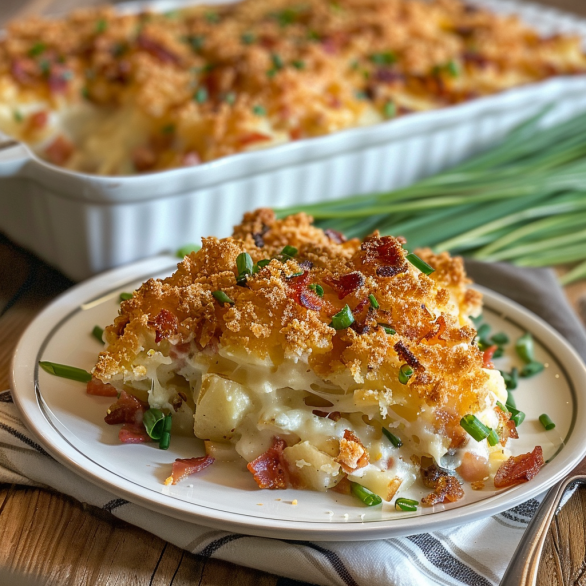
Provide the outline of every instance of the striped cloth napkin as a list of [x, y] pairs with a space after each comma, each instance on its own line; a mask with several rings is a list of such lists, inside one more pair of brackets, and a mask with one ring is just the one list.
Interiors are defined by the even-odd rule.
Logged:
[[[79, 477], [49, 456], [23, 424], [9, 392], [0, 393], [0, 482], [49, 487], [109, 512], [123, 520], [153, 533], [187, 551], [206, 557], [212, 557], [282, 576], [277, 586], [302, 586], [309, 583], [324, 586], [410, 586], [417, 584], [488, 586], [498, 584], [526, 527], [539, 503], [534, 499], [498, 515], [444, 531], [369, 542], [302, 542], [254, 537], [221, 531], [170, 518], [119, 498]], [[586, 359], [586, 336], [551, 271], [469, 262], [466, 268], [474, 280], [510, 297], [544, 318], [570, 341], [582, 356]]]

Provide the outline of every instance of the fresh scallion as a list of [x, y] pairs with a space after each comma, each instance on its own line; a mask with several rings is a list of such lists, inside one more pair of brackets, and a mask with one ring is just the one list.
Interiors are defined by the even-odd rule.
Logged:
[[463, 429], [474, 439], [479, 442], [488, 437], [491, 430], [479, 420], [476, 416], [472, 414], [468, 414], [461, 419], [460, 424]]
[[269, 259], [261, 259], [254, 265], [253, 269], [253, 273], [255, 274], [260, 270], [270, 264], [271, 260]]
[[233, 306], [234, 302], [227, 294], [220, 290], [217, 290], [212, 292], [213, 297], [222, 305], [227, 303]]
[[122, 301], [126, 301], [132, 299], [133, 295], [133, 293], [127, 292], [123, 292], [119, 294], [119, 299], [122, 303]]
[[246, 45], [249, 45], [255, 42], [256, 38], [256, 36], [252, 33], [245, 33], [241, 35], [241, 42]]
[[238, 255], [236, 260], [237, 270], [237, 280], [238, 284], [242, 284], [246, 282], [247, 277], [253, 274], [253, 270], [254, 264], [251, 257], [249, 253], [243, 252]]
[[499, 441], [499, 437], [497, 433], [494, 429], [490, 429], [490, 432], [487, 438], [487, 440], [490, 446], [494, 446], [498, 444], [500, 440]]
[[412, 367], [407, 364], [403, 364], [400, 368], [398, 377], [400, 383], [404, 385], [408, 384], [409, 379], [411, 378], [414, 372]]
[[163, 432], [163, 433], [159, 442], [159, 448], [165, 450], [169, 449], [170, 443], [170, 437], [171, 437], [169, 432]]
[[417, 511], [418, 501], [412, 499], [402, 498], [398, 498], [395, 502], [395, 509], [399, 511], [409, 512], [413, 512]]
[[51, 374], [63, 378], [65, 378], [81, 382], [88, 382], [92, 379], [92, 375], [85, 370], [67, 365], [46, 361], [39, 361], [39, 365], [42, 369]]
[[515, 349], [519, 357], [526, 363], [530, 363], [534, 361], [534, 346], [533, 339], [530, 333], [526, 333], [518, 339], [515, 346]]
[[253, 113], [258, 116], [266, 116], [267, 113], [265, 108], [263, 106], [259, 105], [255, 105], [252, 109]]
[[370, 294], [369, 297], [370, 304], [372, 308], [377, 309], [379, 309], [380, 306], [377, 300], [373, 294]]
[[405, 258], [414, 266], [422, 272], [428, 276], [436, 270], [430, 266], [415, 254], [413, 253], [408, 253]]
[[496, 405], [504, 412], [502, 413], [507, 413], [509, 412], [506, 406], [501, 403], [501, 402], [497, 400], [496, 403]]
[[398, 448], [402, 446], [403, 444], [402, 440], [390, 432], [390, 431], [383, 427], [382, 432], [393, 445], [394, 447]]
[[396, 115], [397, 111], [395, 103], [393, 101], [390, 101], [386, 102], [383, 108], [384, 115], [386, 119], [394, 118]]
[[521, 425], [525, 418], [525, 413], [517, 409], [510, 406], [508, 406], [508, 409], [511, 414], [510, 420], [514, 422], [516, 427], [518, 427]]
[[319, 297], [323, 297], [324, 293], [324, 290], [322, 286], [318, 284], [309, 284], [309, 289], [315, 292]]
[[152, 408], [144, 412], [143, 417], [143, 422], [148, 435], [152, 439], [157, 441], [160, 440], [163, 432], [165, 417], [164, 413], [158, 409]]
[[516, 401], [515, 401], [513, 393], [509, 390], [507, 392], [507, 397], [506, 406], [509, 412], [511, 408], [516, 408]]
[[103, 337], [104, 329], [97, 325], [93, 328], [92, 332], [92, 336], [93, 336], [101, 343], [103, 343]]
[[536, 361], [533, 361], [523, 366], [520, 372], [520, 377], [524, 378], [528, 378], [533, 376], [543, 371], [545, 367], [544, 368], [544, 364]]
[[291, 63], [292, 66], [296, 69], [301, 70], [305, 69], [305, 62], [302, 60], [293, 60]]
[[391, 335], [395, 335], [396, 333], [396, 331], [392, 328], [386, 324], [383, 324], [379, 323], [378, 325], [383, 328], [386, 334]]
[[382, 66], [389, 65], [393, 64], [396, 60], [396, 56], [390, 51], [375, 53], [370, 56], [370, 60], [376, 65]]
[[507, 390], [513, 390], [517, 388], [518, 384], [518, 380], [519, 372], [517, 367], [513, 367], [510, 373], [508, 373], [505, 371], [500, 371], [505, 382]]
[[350, 308], [347, 304], [346, 306], [332, 317], [331, 326], [336, 330], [341, 330], [346, 329], [351, 326], [354, 321], [354, 317]]
[[509, 337], [504, 332], [500, 332], [491, 336], [490, 341], [494, 344], [499, 346], [503, 346], [509, 343]]
[[46, 45], [42, 42], [37, 42], [32, 46], [28, 53], [30, 57], [36, 57], [40, 55], [45, 52], [46, 49]]
[[196, 252], [200, 250], [202, 246], [195, 244], [187, 244], [177, 250], [176, 256], [181, 259], [185, 257], [185, 256], [189, 256], [192, 252]]
[[197, 103], [201, 104], [207, 101], [208, 97], [208, 92], [206, 88], [204, 87], [199, 87], [195, 93], [193, 98]]
[[540, 422], [547, 431], [551, 430], [555, 428], [555, 424], [547, 414], [543, 414], [539, 416], [539, 420]]
[[282, 249], [281, 254], [288, 257], [294, 257], [298, 254], [298, 249], [292, 246], [288, 245]]
[[374, 506], [378, 505], [382, 503], [381, 497], [377, 495], [365, 487], [355, 482], [351, 482], [351, 490], [352, 494], [362, 501], [365, 505], [370, 506]]

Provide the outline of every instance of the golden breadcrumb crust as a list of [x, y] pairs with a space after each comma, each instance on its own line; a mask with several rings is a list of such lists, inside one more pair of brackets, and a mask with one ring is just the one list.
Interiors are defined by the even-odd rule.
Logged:
[[[366, 389], [383, 394], [394, 388], [394, 400], [401, 402], [417, 396], [433, 405], [448, 404], [462, 413], [477, 409], [487, 377], [483, 369], [483, 356], [473, 341], [476, 333], [466, 316], [468, 311], [479, 312], [480, 295], [466, 296], [468, 282], [461, 259], [421, 251], [421, 255], [438, 269], [428, 277], [405, 260], [404, 240], [372, 234], [362, 242], [356, 239], [344, 242], [339, 233], [327, 233], [311, 225], [312, 218], [302, 213], [279, 220], [271, 210], [263, 209], [247, 214], [230, 239], [204, 238], [201, 250], [186, 256], [172, 276], [163, 280], [150, 279], [135, 292], [133, 298], [123, 303], [113, 325], [106, 328], [107, 349], [101, 353], [93, 374], [104, 382], [132, 377], [133, 362], [140, 351], [153, 346], [165, 355], [172, 355], [172, 348], [193, 341], [198, 352], [216, 353], [219, 348], [257, 360], [267, 359], [277, 366], [285, 359], [303, 359], [318, 376], [328, 381], [349, 373], [352, 383], [348, 390]], [[246, 251], [255, 263], [270, 258], [270, 263], [238, 285], [237, 256]], [[338, 331], [331, 325], [345, 305], [353, 312], [354, 324]], [[413, 374], [406, 385], [398, 385], [398, 370], [404, 363], [412, 366]], [[299, 250], [292, 258], [283, 257], [283, 246], [293, 246]], [[211, 293], [221, 291], [234, 303], [220, 303]], [[316, 291], [318, 284], [324, 290], [321, 298]], [[464, 314], [454, 299], [463, 304]]]
[[[61, 19], [29, 18], [12, 23], [0, 43], [0, 97], [16, 107], [11, 132], [28, 141], [41, 137], [44, 128], [36, 112], [17, 111], [21, 104], [42, 100], [56, 108], [81, 102], [114, 109], [126, 106], [141, 113], [150, 138], [130, 155], [138, 172], [196, 164], [253, 148], [318, 135], [461, 102], [556, 75], [584, 73], [586, 61], [578, 36], [558, 35], [543, 37], [513, 16], [497, 15], [456, 0], [303, 0], [246, 0], [232, 4], [193, 7], [167, 13], [119, 14], [109, 7], [78, 10]], [[56, 164], [66, 164], [74, 149], [61, 142], [45, 155]]]

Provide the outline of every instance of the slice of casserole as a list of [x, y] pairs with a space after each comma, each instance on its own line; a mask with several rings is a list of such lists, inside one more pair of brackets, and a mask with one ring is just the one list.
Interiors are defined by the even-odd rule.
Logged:
[[[121, 307], [119, 315], [104, 333], [107, 349], [101, 353], [93, 372], [95, 378], [148, 401], [149, 405], [172, 415], [174, 433], [184, 430], [205, 441], [208, 455], [220, 460], [245, 460], [261, 488], [302, 487], [322, 491], [356, 482], [387, 500], [414, 482], [421, 468], [433, 487], [444, 472], [439, 466], [457, 468], [465, 480], [488, 479], [506, 459], [504, 445], [517, 431], [496, 403], [508, 400], [504, 380], [478, 348], [471, 319], [481, 312], [481, 294], [469, 288], [461, 259], [424, 250], [407, 257], [403, 239], [374, 233], [363, 241], [345, 239], [340, 233], [314, 228], [304, 213], [279, 220], [267, 209], [247, 214], [230, 239], [204, 238], [202, 249], [184, 258], [171, 278], [147, 281]], [[476, 442], [460, 424], [463, 417], [475, 417], [498, 436], [491, 446], [486, 438]], [[449, 491], [435, 501], [450, 500]], [[436, 269], [428, 276], [425, 263]]]

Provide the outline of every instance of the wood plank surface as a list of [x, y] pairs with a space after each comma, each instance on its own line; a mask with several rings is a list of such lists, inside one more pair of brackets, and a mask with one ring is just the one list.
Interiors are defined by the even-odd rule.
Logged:
[[[274, 576], [211, 559], [204, 559], [183, 551], [157, 537], [117, 519], [113, 515], [52, 491], [26, 487], [0, 485], [0, 585], [111, 586], [151, 585], [162, 586], [276, 586], [279, 579]], [[0, 235], [0, 390], [9, 387], [10, 359], [16, 340], [39, 311], [58, 294], [72, 285], [69, 280]], [[540, 586], [586, 585], [586, 490], [579, 489], [557, 516], [549, 532], [541, 564], [538, 582]], [[56, 12], [76, 6], [98, 3], [93, 0], [31, 0], [0, 0], [0, 23], [22, 14]], [[586, 282], [567, 287], [568, 297], [577, 310], [586, 316]], [[541, 3], [586, 15], [586, 0], [541, 0]]]

